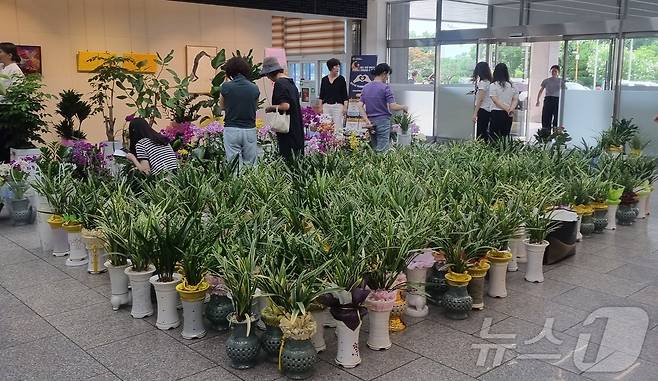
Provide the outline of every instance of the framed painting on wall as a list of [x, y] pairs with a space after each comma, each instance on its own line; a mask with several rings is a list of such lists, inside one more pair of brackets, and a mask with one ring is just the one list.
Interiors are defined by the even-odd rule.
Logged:
[[210, 93], [212, 79], [213, 79], [216, 73], [211, 64], [212, 59], [217, 55], [217, 46], [194, 46], [186, 45], [186, 72], [188, 76], [192, 76], [192, 80], [189, 85], [189, 93], [206, 94]]
[[17, 45], [17, 50], [22, 62], [18, 63], [18, 64], [24, 74], [42, 74], [42, 66], [41, 47], [37, 46]]

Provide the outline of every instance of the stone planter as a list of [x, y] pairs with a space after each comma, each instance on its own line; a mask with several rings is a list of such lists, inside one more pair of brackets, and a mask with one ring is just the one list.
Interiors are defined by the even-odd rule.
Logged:
[[319, 309], [314, 309], [310, 311], [313, 319], [316, 323], [316, 331], [311, 338], [311, 341], [315, 349], [318, 353], [326, 350], [326, 344], [324, 336], [324, 321], [328, 308], [325, 308]]
[[176, 287], [180, 297], [183, 307], [183, 329], [181, 333], [182, 337], [186, 339], [190, 339], [201, 338], [205, 336], [207, 332], [203, 322], [203, 310], [206, 293], [210, 285], [203, 280], [198, 286], [185, 288], [186, 282], [179, 283]]
[[[513, 255], [510, 251], [489, 251], [486, 257], [491, 263], [491, 268], [489, 271], [489, 280], [488, 295], [491, 297], [503, 298], [507, 297], [506, 282], [506, 276], [508, 264]], [[529, 261], [529, 253], [527, 253], [528, 263]]]
[[162, 330], [166, 330], [178, 327], [180, 324], [180, 320], [178, 315], [177, 306], [178, 299], [177, 295], [176, 286], [181, 282], [181, 275], [175, 272], [173, 275], [174, 280], [166, 282], [160, 282], [158, 274], [150, 277], [149, 281], [153, 286], [155, 290], [157, 302], [157, 316], [156, 327]]
[[543, 270], [543, 259], [546, 247], [549, 245], [549, 241], [544, 241], [540, 244], [531, 244], [529, 239], [524, 241], [528, 255], [528, 261], [525, 278], [526, 281], [537, 283], [540, 283], [544, 281]]
[[445, 309], [446, 316], [451, 319], [456, 320], [463, 320], [469, 317], [468, 313], [472, 308], [472, 298], [468, 295], [467, 286], [471, 279], [471, 276], [465, 273], [455, 273], [451, 271], [445, 275], [448, 286], [448, 291], [444, 294], [442, 304]]
[[424, 317], [428, 315], [429, 311], [426, 300], [425, 291], [425, 285], [427, 277], [427, 272], [429, 268], [419, 268], [413, 269], [407, 268], [406, 272], [408, 287], [406, 294], [407, 310], [406, 308], [405, 315], [413, 317]]
[[134, 271], [132, 267], [127, 267], [124, 271], [130, 282], [132, 293], [132, 303], [131, 316], [134, 318], [142, 318], [150, 316], [153, 314], [153, 306], [151, 300], [151, 285], [149, 281], [150, 278], [156, 270], [153, 265], [150, 265], [146, 271]]
[[217, 331], [223, 332], [229, 330], [229, 323], [227, 318], [234, 310], [232, 302], [226, 295], [211, 295], [209, 301], [206, 306], [206, 317], [211, 324], [211, 328]]
[[[395, 296], [394, 292], [390, 292], [379, 290], [370, 293], [364, 304], [368, 308], [369, 324], [369, 332], [367, 344], [370, 349], [377, 350], [388, 350], [392, 345], [389, 333], [389, 324], [390, 314], [395, 302]], [[372, 297], [376, 294], [384, 296], [381, 300], [376, 300]]]
[[439, 270], [439, 264], [435, 264], [432, 268], [429, 275], [428, 280], [428, 284], [426, 287], [427, 292], [430, 297], [430, 303], [438, 305], [442, 305], [443, 297], [448, 288], [445, 278], [446, 271], [442, 270]]
[[608, 224], [608, 207], [605, 203], [600, 205], [597, 205], [594, 209], [594, 213], [592, 218], [594, 225], [594, 233], [602, 233]]
[[618, 208], [619, 201], [615, 201], [618, 203], [612, 203], [608, 200], [607, 219], [607, 224], [606, 229], [609, 230], [616, 230], [616, 215]]
[[62, 226], [67, 233], [70, 250], [69, 256], [66, 261], [66, 266], [82, 266], [88, 264], [88, 259], [86, 249], [81, 237], [82, 226], [78, 224], [69, 225], [65, 223]]
[[620, 204], [618, 209], [616, 213], [617, 223], [623, 226], [629, 226], [633, 224], [636, 218], [636, 214], [634, 210], [632, 205], [624, 204]]
[[397, 134], [397, 141], [400, 146], [408, 146], [410, 145], [412, 140], [412, 136], [411, 134], [407, 132], [406, 134], [401, 132]]
[[127, 264], [118, 266], [113, 266], [109, 260], [104, 263], [108, 270], [111, 286], [111, 296], [110, 300], [113, 310], [117, 311], [120, 307], [122, 305], [131, 303], [131, 295], [128, 287], [129, 281], [128, 277], [125, 272], [126, 269], [132, 265], [131, 261], [127, 259]]
[[22, 199], [12, 199], [10, 202], [11, 208], [11, 212], [12, 224], [15, 226], [26, 225], [30, 223], [32, 214], [29, 199], [24, 198]]
[[100, 237], [100, 232], [83, 229], [81, 235], [83, 241], [89, 257], [88, 260], [87, 272], [91, 274], [98, 274], [108, 271], [104, 264], [106, 255], [104, 242]]
[[361, 360], [359, 348], [359, 336], [361, 324], [354, 330], [352, 330], [340, 321], [336, 321], [337, 349], [335, 363], [345, 368], [353, 368], [360, 364]]
[[484, 309], [484, 279], [487, 273], [490, 268], [490, 264], [486, 261], [482, 261], [478, 263], [478, 265], [470, 268], [467, 272], [472, 278], [470, 282], [468, 283], [467, 290], [473, 301], [472, 304], [472, 309], [476, 310], [480, 310]]
[[649, 199], [650, 193], [651, 192], [639, 192], [638, 194], [639, 198], [638, 205], [638, 214], [637, 218], [644, 219], [645, 219], [648, 213], [647, 212], [647, 200]]
[[51, 235], [53, 250], [52, 254], [56, 257], [61, 257], [69, 255], [70, 249], [68, 240], [68, 236], [65, 230], [62, 228], [63, 220], [61, 216], [51, 215], [47, 222], [50, 227], [51, 231]]
[[281, 366], [282, 370], [287, 377], [294, 380], [302, 380], [308, 378], [313, 375], [314, 366], [317, 360], [317, 353], [310, 339], [304, 340], [297, 340], [288, 338], [285, 342], [281, 354]]
[[584, 236], [589, 236], [594, 233], [595, 227], [595, 226], [593, 218], [593, 212], [589, 212], [582, 215], [580, 227], [580, 233]]
[[226, 351], [229, 358], [231, 367], [237, 369], [246, 369], [253, 368], [256, 364], [260, 348], [260, 341], [256, 333], [256, 319], [252, 315], [250, 325], [250, 329], [247, 329], [247, 322], [238, 322], [235, 318], [234, 312], [228, 317], [231, 327], [230, 335], [226, 341]]
[[266, 328], [260, 339], [262, 348], [265, 353], [268, 362], [274, 363], [278, 363], [283, 338], [283, 334], [280, 326], [281, 316], [274, 313], [271, 307], [267, 307], [262, 310], [261, 320], [265, 323]]
[[396, 290], [396, 295], [395, 302], [390, 314], [389, 325], [389, 332], [400, 332], [407, 328], [401, 317], [405, 312], [407, 305], [406, 300], [402, 298], [400, 290]]

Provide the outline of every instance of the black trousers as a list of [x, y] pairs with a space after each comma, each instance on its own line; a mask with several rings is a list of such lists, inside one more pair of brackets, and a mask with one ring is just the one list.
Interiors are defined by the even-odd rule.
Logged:
[[491, 110], [491, 116], [489, 129], [490, 131], [490, 137], [493, 139], [502, 137], [506, 137], [510, 135], [513, 118], [505, 111], [501, 110]]
[[544, 97], [544, 102], [542, 112], [542, 129], [544, 133], [549, 133], [546, 135], [550, 135], [551, 131], [551, 127], [555, 128], [558, 124], [559, 101], [559, 97], [549, 96]]
[[479, 108], [477, 115], [476, 134], [476, 138], [481, 140], [488, 141], [490, 136], [489, 129], [490, 119], [491, 113], [483, 108]]

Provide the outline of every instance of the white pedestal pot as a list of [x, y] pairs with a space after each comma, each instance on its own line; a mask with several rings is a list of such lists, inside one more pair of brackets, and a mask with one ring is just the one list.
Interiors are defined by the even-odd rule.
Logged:
[[[527, 263], [527, 255], [523, 241], [525, 238], [525, 226], [521, 226], [516, 232], [515, 234], [509, 242], [509, 246], [512, 253], [517, 264], [518, 263]], [[517, 269], [518, 271], [518, 264]]]
[[202, 283], [193, 289], [188, 289], [184, 288], [185, 282], [180, 283], [176, 286], [176, 290], [179, 292], [183, 307], [183, 321], [184, 325], [181, 334], [183, 338], [188, 339], [201, 338], [205, 336], [207, 331], [203, 323], [203, 313], [204, 301], [209, 285], [204, 280]]
[[361, 359], [359, 351], [359, 336], [361, 325], [361, 323], [353, 330], [346, 326], [342, 321], [336, 320], [337, 350], [335, 363], [345, 368], [353, 368], [361, 363]]
[[124, 272], [128, 276], [132, 291], [132, 304], [131, 315], [134, 318], [142, 318], [150, 316], [153, 314], [153, 306], [151, 300], [151, 285], [149, 281], [150, 278], [156, 270], [153, 265], [150, 265], [146, 271], [134, 271], [132, 267], [127, 267]]
[[407, 282], [410, 284], [409, 287], [414, 289], [406, 293], [407, 308], [404, 314], [413, 317], [423, 317], [427, 316], [429, 311], [426, 300], [425, 291], [425, 285], [427, 278], [427, 274], [428, 268], [407, 268], [406, 271]]
[[491, 297], [503, 298], [507, 297], [506, 282], [506, 275], [509, 261], [512, 259], [513, 255], [511, 251], [494, 251], [487, 253], [486, 257], [491, 264], [489, 271], [488, 295]]
[[390, 314], [395, 302], [395, 292], [390, 292], [382, 290], [378, 290], [370, 293], [364, 304], [368, 308], [369, 326], [369, 332], [367, 344], [370, 349], [377, 350], [388, 350], [392, 345], [389, 333], [389, 324]]
[[37, 221], [37, 227], [41, 245], [42, 252], [45, 254], [53, 252], [54, 245], [53, 242], [53, 233], [51, 228], [48, 223], [49, 218], [52, 216], [52, 209], [47, 201], [41, 196], [37, 194], [38, 202], [38, 207], [37, 212], [38, 216]]
[[131, 302], [131, 295], [128, 286], [129, 282], [128, 277], [125, 272], [126, 268], [130, 267], [133, 264], [127, 259], [127, 264], [118, 266], [112, 265], [110, 261], [106, 261], [104, 264], [108, 269], [111, 286], [111, 296], [110, 300], [113, 310], [117, 311], [121, 305], [130, 304]]
[[70, 225], [64, 224], [63, 227], [68, 235], [68, 241], [70, 248], [69, 256], [66, 261], [66, 266], [81, 266], [86, 265], [88, 261], [86, 249], [81, 236], [82, 226], [78, 224], [76, 225]]
[[157, 302], [157, 316], [156, 327], [162, 330], [166, 330], [180, 326], [180, 321], [177, 309], [178, 294], [175, 287], [180, 283], [181, 279], [180, 274], [174, 273], [173, 276], [174, 280], [167, 282], [163, 282], [159, 281], [159, 275], [155, 275], [150, 277], [149, 281], [153, 286], [155, 290]]
[[528, 255], [528, 262], [526, 272], [525, 279], [530, 282], [540, 283], [544, 281], [543, 270], [543, 259], [545, 250], [549, 243], [548, 241], [544, 241], [539, 244], [534, 244], [530, 243], [529, 238], [524, 241]]
[[640, 192], [639, 194], [638, 192], [639, 200], [638, 204], [639, 212], [637, 219], [638, 218], [645, 219], [648, 213], [647, 205], [647, 201], [650, 197], [650, 193], [648, 192]]
[[509, 250], [512, 254], [511, 258], [507, 265], [507, 272], [514, 272], [518, 271], [518, 258], [517, 254], [522, 252], [524, 263], [527, 262], [527, 257], [525, 251], [520, 249], [523, 245], [523, 240], [522, 236], [518, 236], [511, 238], [508, 242]]
[[52, 244], [53, 248], [52, 254], [56, 257], [62, 257], [68, 255], [70, 249], [69, 245], [67, 232], [62, 228], [63, 220], [61, 216], [52, 215], [48, 218], [47, 222], [50, 227], [50, 231]]
[[[576, 237], [576, 241], [578, 242], [582, 241], [582, 238], [583, 236], [581, 232], [580, 233], [582, 220], [582, 215], [578, 215], [576, 230], [577, 232]], [[526, 247], [527, 249], [527, 246]]]
[[618, 209], [618, 204], [614, 204], [608, 203], [608, 207], [607, 214], [608, 223], [606, 227], [607, 230], [616, 230], [616, 213]]
[[99, 231], [91, 231], [84, 229], [82, 231], [82, 238], [86, 248], [89, 257], [88, 261], [87, 272], [91, 274], [99, 274], [108, 270], [104, 264], [106, 254], [103, 240], [101, 239], [101, 235]]
[[316, 323], [316, 331], [311, 338], [312, 343], [315, 349], [318, 353], [326, 350], [326, 344], [324, 336], [324, 324], [327, 308], [313, 310], [310, 312], [313, 319]]

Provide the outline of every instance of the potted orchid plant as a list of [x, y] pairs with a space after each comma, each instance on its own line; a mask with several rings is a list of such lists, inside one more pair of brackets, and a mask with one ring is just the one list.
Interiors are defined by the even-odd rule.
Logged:
[[418, 132], [417, 127], [415, 123], [415, 118], [412, 114], [406, 113], [400, 113], [393, 115], [391, 120], [393, 129], [398, 131], [398, 143], [402, 146], [407, 146], [411, 144], [412, 134]]

